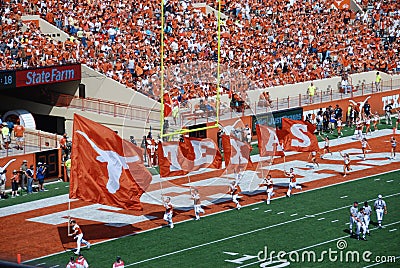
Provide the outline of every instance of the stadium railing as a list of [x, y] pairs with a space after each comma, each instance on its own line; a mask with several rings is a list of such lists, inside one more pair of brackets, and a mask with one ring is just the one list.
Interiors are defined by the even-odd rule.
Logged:
[[105, 115], [133, 120], [143, 120], [148, 123], [151, 122], [159, 122], [160, 118], [159, 116], [160, 108], [154, 109], [139, 106], [120, 103], [106, 100], [91, 98], [80, 98], [76, 96], [66, 95], [59, 95], [55, 106], [62, 107], [78, 109], [82, 111], [87, 111]]
[[[382, 88], [378, 91], [374, 82], [370, 83], [365, 83], [359, 86], [352, 86], [352, 92], [345, 94], [337, 89], [329, 88], [325, 90], [319, 89], [314, 96], [312, 104], [321, 104], [338, 100], [362, 96], [378, 92], [390, 91], [400, 88], [400, 79], [392, 79], [385, 81], [381, 81], [380, 87]], [[276, 110], [280, 110], [298, 107], [305, 107], [310, 104], [308, 95], [302, 94], [281, 98], [271, 99], [271, 105], [270, 107], [272, 111]], [[237, 118], [238, 116], [263, 114], [268, 111], [267, 107], [259, 105], [259, 100], [247, 104], [248, 108], [243, 110], [239, 113], [230, 108], [226, 109], [221, 109], [220, 118], [223, 119], [228, 119]], [[215, 121], [215, 116], [209, 116], [208, 112], [201, 113], [197, 113], [193, 111], [191, 113], [185, 112], [180, 118], [181, 125], [193, 125]]]
[[23, 150], [17, 150], [14, 146], [16, 145], [15, 138], [12, 133], [10, 148], [13, 148], [9, 150], [0, 150], [0, 157], [6, 157], [10, 156], [30, 153], [35, 152], [39, 152], [52, 149], [59, 147], [59, 141], [62, 137], [60, 135], [54, 134], [49, 133], [38, 130], [31, 130], [27, 129], [24, 133], [24, 137]]

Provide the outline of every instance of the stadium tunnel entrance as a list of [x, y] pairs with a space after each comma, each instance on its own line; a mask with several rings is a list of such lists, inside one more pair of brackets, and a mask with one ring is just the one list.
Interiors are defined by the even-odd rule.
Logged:
[[[51, 115], [52, 108], [58, 105], [62, 97], [63, 102], [63, 106], [65, 106], [65, 96], [68, 95], [72, 97], [77, 93], [78, 89], [84, 88], [80, 82], [81, 81], [70, 81], [68, 82], [40, 85], [25, 87], [19, 87], [4, 89], [0, 89], [0, 98], [3, 102], [0, 109], [0, 118], [4, 121], [11, 121], [15, 123], [19, 120], [26, 128], [34, 129], [57, 134], [61, 134], [65, 133], [65, 117]], [[79, 90], [80, 95], [85, 93]]]

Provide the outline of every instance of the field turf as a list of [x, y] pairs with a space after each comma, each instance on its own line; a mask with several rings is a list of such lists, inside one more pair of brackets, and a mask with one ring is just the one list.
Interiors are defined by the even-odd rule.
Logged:
[[[302, 192], [290, 198], [281, 198], [273, 199], [270, 205], [260, 203], [245, 207], [240, 210], [231, 210], [204, 217], [199, 221], [188, 221], [176, 224], [174, 229], [161, 228], [94, 245], [88, 250], [84, 248], [82, 252], [92, 267], [111, 267], [117, 255], [121, 256], [127, 267], [260, 267], [257, 257], [258, 253], [263, 257], [266, 246], [268, 255], [275, 251], [272, 257], [275, 263], [264, 266], [269, 268], [280, 263], [284, 268], [288, 263], [278, 262], [277, 251], [293, 252], [298, 251], [299, 259], [290, 262], [290, 267], [362, 267], [373, 265], [379, 267], [397, 267], [400, 260], [400, 236], [400, 212], [397, 208], [400, 201], [400, 171], [389, 173], [314, 190]], [[370, 225], [371, 235], [367, 237], [368, 241], [360, 241], [348, 235], [349, 209], [354, 201], [363, 202], [369, 200], [371, 207], [378, 194], [382, 194], [388, 206], [388, 214], [384, 216], [384, 229], [376, 229], [376, 216], [374, 212], [371, 217], [372, 221]], [[69, 249], [66, 252], [28, 262], [27, 264], [39, 267], [64, 267], [72, 253]], [[330, 261], [327, 253], [321, 259], [321, 252], [331, 250], [331, 260], [337, 257], [336, 261]], [[363, 260], [362, 253], [370, 250], [371, 255], [365, 255], [370, 261]], [[337, 246], [339, 239], [341, 244], [346, 244], [346, 248], [339, 250]], [[307, 258], [315, 250], [316, 260]], [[358, 262], [354, 250], [358, 252], [360, 259]], [[393, 261], [383, 263], [378, 258]], [[292, 260], [297, 256], [291, 253]], [[289, 255], [281, 256], [288, 259]], [[271, 261], [267, 258], [264, 262]]]

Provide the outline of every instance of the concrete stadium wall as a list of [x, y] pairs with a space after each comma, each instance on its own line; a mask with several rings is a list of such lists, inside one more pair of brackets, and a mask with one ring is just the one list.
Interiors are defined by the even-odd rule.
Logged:
[[41, 19], [39, 15], [25, 15], [27, 16], [22, 16], [22, 21], [28, 21], [32, 20], [33, 21], [37, 20], [39, 23], [39, 25], [41, 32], [52, 37], [54, 39], [58, 41], [62, 41], [63, 42], [69, 38], [68, 34], [62, 31], [55, 26], [45, 20]]
[[96, 98], [99, 99], [106, 100], [139, 106], [151, 108], [156, 110], [160, 110], [160, 104], [156, 101], [134, 90], [129, 88], [122, 84], [114, 80], [109, 78], [102, 74], [94, 70], [83, 64], [82, 67], [82, 78], [81, 83], [86, 85], [86, 97]]

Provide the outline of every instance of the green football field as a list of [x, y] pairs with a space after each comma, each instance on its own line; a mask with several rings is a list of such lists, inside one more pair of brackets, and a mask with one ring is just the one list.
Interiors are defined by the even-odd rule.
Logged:
[[[374, 267], [398, 267], [400, 262], [400, 212], [397, 207], [400, 202], [400, 189], [399, 170], [387, 174], [359, 179], [354, 181], [300, 193], [290, 198], [281, 198], [273, 199], [270, 205], [260, 203], [245, 207], [240, 210], [231, 210], [204, 217], [199, 221], [188, 221], [176, 224], [174, 229], [162, 228], [93, 245], [90, 250], [85, 249], [81, 250], [91, 267], [111, 267], [117, 255], [121, 256], [127, 267], [284, 267], [288, 265], [292, 267]], [[375, 212], [371, 217], [371, 236], [367, 236], [367, 241], [358, 240], [348, 235], [349, 209], [354, 201], [363, 202], [368, 200], [372, 206], [378, 194], [382, 194], [388, 206], [388, 214], [384, 216], [384, 229], [377, 229]], [[26, 263], [38, 267], [64, 267], [73, 252], [65, 252]]]

